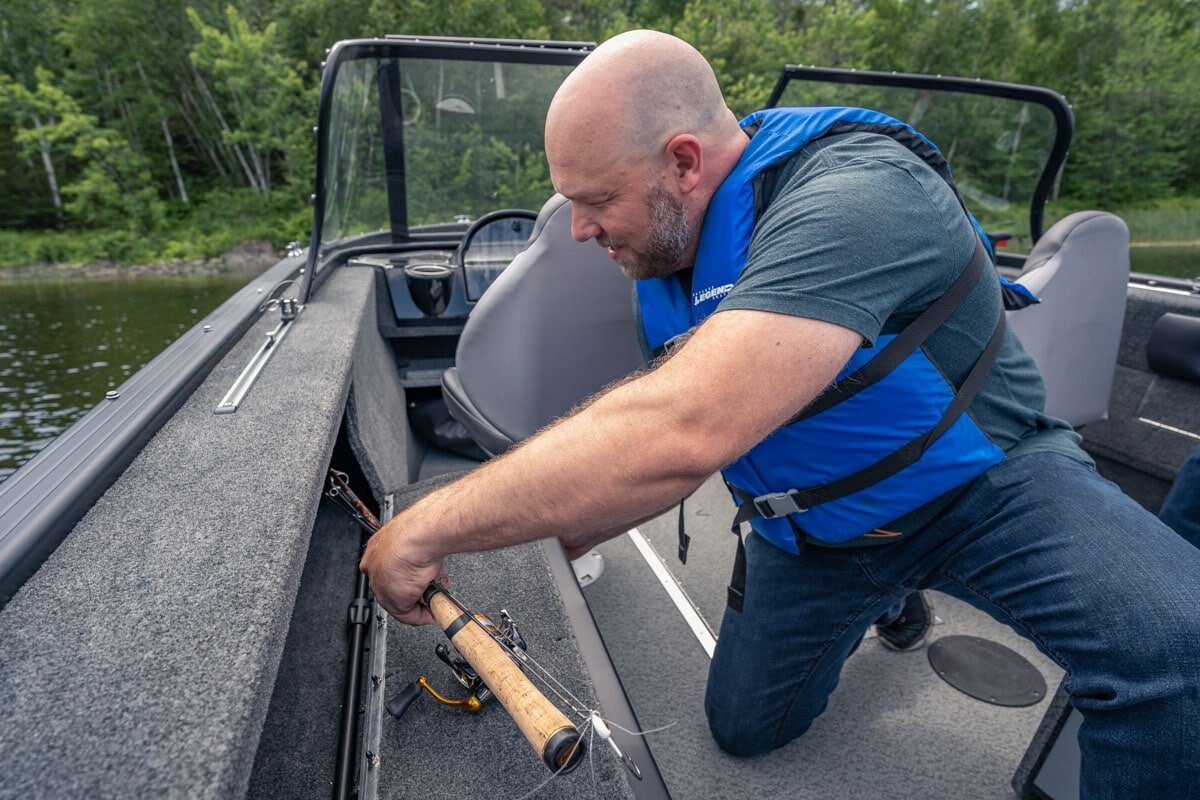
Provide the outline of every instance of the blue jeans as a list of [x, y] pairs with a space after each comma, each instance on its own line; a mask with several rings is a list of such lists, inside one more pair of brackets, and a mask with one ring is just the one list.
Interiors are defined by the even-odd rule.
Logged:
[[1085, 720], [1080, 732], [1083, 798], [1200, 798], [1200, 552], [1088, 467], [1059, 454], [1033, 453], [999, 464], [971, 485], [955, 504], [928, 527], [893, 545], [841, 549], [806, 546], [799, 555], [788, 554], [752, 534], [747, 541], [747, 587], [742, 614], [726, 610], [709, 676], [705, 707], [714, 738], [729, 753], [746, 756], [767, 752], [801, 735], [824, 709], [847, 657], [856, 649], [868, 626], [914, 589], [936, 589], [974, 605], [1028, 638], [1068, 673], [1064, 684]]
[[1162, 521], [1196, 546], [1200, 548], [1200, 447], [1196, 447], [1178, 473], [1160, 512], [1159, 516]]

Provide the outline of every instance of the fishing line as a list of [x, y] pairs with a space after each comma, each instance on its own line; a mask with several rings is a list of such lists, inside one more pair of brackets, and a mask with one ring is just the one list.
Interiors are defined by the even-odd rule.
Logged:
[[[526, 794], [516, 800], [527, 800], [535, 795], [561, 775], [567, 764], [566, 763]], [[594, 732], [590, 730], [590, 723], [586, 723], [581, 728], [580, 733], [583, 734], [585, 730], [591, 735]], [[591, 762], [592, 753], [590, 748], [591, 742], [589, 738], [589, 761]], [[594, 762], [592, 769], [593, 777], [593, 786], [595, 785], [594, 768]]]
[[523, 650], [519, 658], [513, 649], [516, 645], [508, 638], [494, 633], [493, 636], [506, 644], [505, 650], [517, 665], [527, 671], [531, 664], [538, 672], [529, 672], [531, 677], [535, 677], [544, 682], [545, 686], [565, 705], [582, 719], [586, 720], [590, 719], [591, 709], [551, 674], [549, 670]]
[[595, 738], [595, 728], [593, 725], [589, 731], [589, 766], [591, 771], [592, 781], [593, 798], [598, 798], [597, 785], [598, 782], [596, 777], [594, 764], [595, 758], [594, 740]]
[[672, 722], [660, 727], [641, 731], [635, 731], [628, 729], [613, 721], [606, 718], [603, 720], [609, 725], [616, 728], [629, 735], [636, 736], [645, 736], [649, 734], [664, 731], [677, 725], [678, 721]]
[[[604, 718], [598, 709], [590, 709], [564, 685], [545, 667], [516, 644], [512, 637], [503, 633], [493, 624], [489, 627], [480, 619], [471, 614], [461, 602], [448, 595], [455, 604], [491, 638], [502, 645], [502, 649], [522, 672], [539, 681], [567, 707], [583, 720], [578, 732], [589, 731], [592, 736], [599, 735], [601, 739], [607, 742], [620, 761], [638, 780], [642, 779], [641, 770], [631, 756], [623, 751], [613, 738], [609, 721]], [[615, 723], [610, 724], [631, 735], [644, 735], [672, 727], [675, 723], [653, 730], [636, 733]], [[594, 782], [594, 749], [589, 749], [589, 762], [592, 766]], [[503, 615], [507, 618], [507, 612], [501, 611]]]
[[[559, 700], [582, 719], [586, 721], [589, 717], [585, 704], [572, 693], [545, 668], [508, 636], [501, 633], [498, 627], [493, 622], [491, 628], [469, 610], [462, 601], [445, 591], [443, 586], [443, 592], [448, 599], [456, 605], [470, 621], [479, 626], [489, 638], [501, 644], [502, 650], [520, 669], [531, 677], [539, 679]], [[529, 669], [531, 665], [539, 672], [533, 672]], [[435, 583], [441, 586], [443, 582], [439, 579]]]

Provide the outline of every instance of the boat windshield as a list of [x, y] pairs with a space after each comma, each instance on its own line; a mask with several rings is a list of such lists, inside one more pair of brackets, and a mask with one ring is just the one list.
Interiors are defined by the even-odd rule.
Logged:
[[1042, 231], [1042, 213], [1047, 197], [1052, 197], [1071, 134], [1071, 113], [1063, 97], [1045, 89], [973, 80], [789, 67], [775, 90], [775, 106], [841, 105], [871, 108], [905, 121], [935, 143], [947, 159], [965, 203], [989, 233], [1013, 233], [1007, 248], [1010, 252], [1027, 253]]
[[521, 48], [472, 43], [365, 41], [339, 57], [323, 87], [318, 196], [319, 262], [351, 241], [399, 244], [454, 230], [494, 210], [510, 208], [538, 209], [553, 192], [544, 154], [543, 133], [546, 111], [555, 90], [586, 51], [561, 47]]

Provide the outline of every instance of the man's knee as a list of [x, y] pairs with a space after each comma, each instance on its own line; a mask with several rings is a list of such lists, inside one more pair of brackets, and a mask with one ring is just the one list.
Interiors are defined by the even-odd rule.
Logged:
[[769, 731], [748, 725], [751, 721], [748, 714], [725, 714], [715, 710], [706, 703], [706, 712], [710, 730], [714, 740], [721, 749], [731, 755], [744, 758], [764, 754], [774, 749]]
[[765, 713], [760, 709], [752, 709], [732, 698], [714, 697], [711, 687], [704, 704], [710, 731], [715, 741], [722, 750], [737, 757], [750, 757], [762, 755], [785, 745], [805, 732], [810, 726], [816, 715], [802, 719], [791, 713], [785, 713], [781, 716]]

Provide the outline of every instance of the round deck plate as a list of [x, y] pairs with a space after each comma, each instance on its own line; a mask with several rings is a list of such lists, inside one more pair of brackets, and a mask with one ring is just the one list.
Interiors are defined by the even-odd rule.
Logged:
[[1046, 696], [1047, 686], [1043, 676], [1027, 659], [1004, 645], [974, 636], [952, 635], [935, 640], [928, 648], [928, 659], [935, 672], [953, 687], [974, 698], [990, 704], [1013, 707], [1034, 705]]

